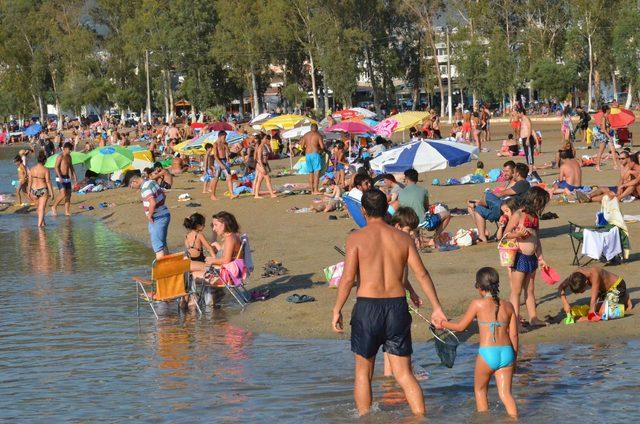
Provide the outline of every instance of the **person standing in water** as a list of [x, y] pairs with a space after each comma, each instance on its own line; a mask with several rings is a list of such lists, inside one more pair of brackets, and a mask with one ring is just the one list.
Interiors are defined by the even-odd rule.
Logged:
[[301, 148], [305, 150], [305, 158], [308, 171], [310, 172], [309, 177], [311, 191], [313, 195], [318, 195], [322, 194], [319, 190], [319, 174], [322, 168], [322, 158], [321, 154], [325, 147], [322, 136], [319, 134], [317, 124], [311, 124], [311, 130], [302, 137], [300, 144]]
[[362, 417], [370, 411], [372, 402], [371, 383], [377, 353], [381, 345], [388, 356], [393, 375], [403, 390], [413, 413], [417, 415], [424, 415], [425, 409], [423, 392], [412, 371], [411, 360], [412, 349], [411, 334], [411, 319], [406, 298], [405, 268], [408, 264], [433, 308], [431, 319], [434, 324], [440, 326], [447, 319], [441, 307], [433, 282], [418, 253], [414, 242], [409, 235], [388, 225], [384, 220], [388, 207], [386, 196], [382, 191], [375, 189], [363, 193], [362, 203], [368, 226], [353, 233], [347, 238], [345, 264], [333, 313], [332, 325], [335, 332], [343, 333], [343, 319], [341, 311], [348, 298], [358, 275], [357, 301], [351, 316], [351, 348], [355, 358], [355, 374], [354, 393], [357, 410]]
[[22, 193], [27, 194], [28, 198], [28, 193], [27, 189], [28, 185], [28, 171], [19, 154], [14, 158], [14, 162], [16, 165], [18, 177], [16, 188], [17, 205], [22, 205]]
[[29, 181], [28, 190], [29, 196], [37, 202], [38, 223], [38, 227], [42, 227], [46, 226], [44, 218], [46, 205], [49, 197], [53, 196], [53, 190], [50, 178], [50, 174], [48, 169], [44, 165], [47, 159], [46, 153], [42, 150], [38, 154], [37, 164], [29, 170]]
[[65, 215], [70, 217], [70, 202], [72, 190], [72, 184], [77, 184], [77, 177], [72, 163], [71, 154], [71, 150], [73, 146], [71, 142], [65, 142], [63, 146], [62, 153], [57, 157], [55, 165], [56, 183], [60, 193], [58, 197], [53, 204], [51, 209], [53, 217], [57, 215], [57, 206], [64, 200]]

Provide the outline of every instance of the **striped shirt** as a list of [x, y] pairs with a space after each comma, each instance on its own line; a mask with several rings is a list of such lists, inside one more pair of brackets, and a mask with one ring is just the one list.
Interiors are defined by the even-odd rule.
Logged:
[[165, 197], [164, 190], [153, 180], [146, 180], [141, 187], [141, 196], [143, 200], [143, 206], [145, 214], [149, 216], [150, 199], [155, 199], [156, 204], [153, 216], [154, 218], [166, 215], [170, 212], [165, 204]]

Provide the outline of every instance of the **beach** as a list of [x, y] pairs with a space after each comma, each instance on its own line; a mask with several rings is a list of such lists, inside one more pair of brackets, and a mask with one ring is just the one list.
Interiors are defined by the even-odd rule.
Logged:
[[[224, 210], [234, 213], [241, 227], [241, 232], [249, 235], [256, 270], [248, 281], [248, 290], [269, 288], [272, 296], [266, 301], [252, 303], [242, 311], [228, 308], [227, 319], [233, 324], [257, 333], [269, 333], [288, 338], [305, 339], [348, 339], [349, 332], [338, 336], [331, 330], [331, 313], [337, 292], [327, 286], [322, 269], [343, 260], [333, 246], [343, 247], [346, 236], [357, 225], [342, 212], [336, 212], [337, 220], [328, 220], [328, 214], [287, 212], [292, 207], [304, 208], [311, 206], [314, 195], [297, 195], [272, 199], [255, 199], [249, 197], [232, 200], [221, 197], [215, 202], [202, 192], [202, 185], [198, 176], [188, 173], [174, 179], [173, 187], [166, 195], [171, 214], [168, 242], [171, 252], [182, 250], [185, 231], [181, 224], [184, 218], [195, 212], [201, 212], [207, 219], [206, 237], [211, 235], [208, 225], [212, 214]], [[485, 266], [499, 267], [497, 243], [460, 248], [456, 251], [422, 253], [422, 258], [434, 281], [443, 307], [450, 319], [461, 315], [471, 299], [477, 296], [472, 284], [476, 269]], [[138, 191], [122, 188], [103, 192], [72, 196], [72, 213], [100, 220], [111, 230], [149, 246], [147, 225]], [[552, 201], [546, 210], [556, 213], [560, 218], [541, 221], [542, 246], [546, 262], [558, 271], [564, 279], [575, 267], [571, 265], [573, 254], [568, 233], [569, 221], [583, 225], [593, 225], [601, 204], [556, 204]], [[622, 340], [636, 336], [640, 317], [633, 311], [623, 319], [602, 323], [559, 324], [532, 330], [522, 335], [523, 343], [530, 344], [542, 342], [581, 342], [596, 343]], [[420, 184], [429, 190], [431, 203], [440, 202], [452, 208], [466, 208], [466, 200], [481, 198], [484, 189], [493, 185], [483, 184], [442, 187], [431, 186], [432, 179], [459, 178], [474, 171], [475, 162], [462, 166], [420, 175]], [[636, 240], [640, 240], [640, 224], [628, 224], [631, 243], [631, 258], [621, 265], [607, 267], [610, 271], [625, 277], [632, 299], [636, 299], [640, 285], [634, 277], [640, 270], [639, 254], [634, 251]], [[553, 160], [560, 143], [560, 120], [534, 121], [534, 129], [543, 132], [543, 154], [536, 158], [536, 165]], [[561, 317], [562, 308], [554, 286], [547, 286], [538, 275], [536, 282], [539, 317]], [[486, 170], [499, 167], [508, 159], [495, 156], [500, 142], [510, 129], [508, 123], [492, 123], [492, 141], [488, 145], [490, 152], [480, 154]], [[594, 168], [583, 168], [583, 185], [615, 185], [619, 177], [608, 162], [601, 173], [596, 173]], [[262, 265], [272, 259], [280, 261], [289, 271], [285, 276], [262, 278]], [[472, 228], [470, 216], [455, 216], [446, 230], [454, 233], [460, 228]], [[426, 324], [414, 316], [412, 337], [423, 341], [429, 334]], [[317, 301], [301, 304], [286, 303], [286, 297], [294, 293], [312, 295]], [[307, 176], [294, 175], [272, 179], [275, 186], [291, 182], [307, 182]], [[622, 214], [640, 215], [640, 201], [621, 205]], [[506, 268], [500, 268], [502, 298], [508, 298], [509, 286]], [[545, 182], [551, 184], [559, 171], [548, 168], [539, 172]], [[345, 308], [345, 322], [349, 323], [349, 315], [356, 296], [354, 292]], [[273, 171], [289, 166], [289, 159], [272, 162]], [[188, 192], [192, 199], [188, 202], [178, 202], [178, 195]], [[588, 299], [586, 294], [569, 297], [571, 302]], [[594, 155], [596, 150], [578, 150], [578, 155]], [[103, 202], [116, 205], [102, 209], [97, 206]], [[201, 207], [187, 207], [190, 202], [201, 203]], [[93, 210], [80, 209], [80, 205], [93, 206]], [[2, 213], [13, 213], [17, 208], [11, 207]], [[631, 129], [640, 135], [638, 124]], [[225, 185], [221, 181], [218, 193]], [[449, 130], [445, 124], [443, 134]]]

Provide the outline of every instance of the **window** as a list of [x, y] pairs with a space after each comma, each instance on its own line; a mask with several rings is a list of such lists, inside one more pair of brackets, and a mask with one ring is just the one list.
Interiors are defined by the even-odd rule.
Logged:
[[437, 48], [437, 55], [442, 56], [442, 55], [446, 55], [446, 49], [444, 48]]

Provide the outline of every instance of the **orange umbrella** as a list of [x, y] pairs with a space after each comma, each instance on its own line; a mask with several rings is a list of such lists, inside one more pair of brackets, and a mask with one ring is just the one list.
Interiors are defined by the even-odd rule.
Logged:
[[[608, 118], [611, 128], [615, 129], [627, 127], [635, 122], [635, 114], [631, 111], [627, 109], [612, 107]], [[594, 115], [594, 120], [597, 125], [601, 126], [603, 114], [604, 113], [601, 111]]]

